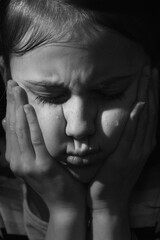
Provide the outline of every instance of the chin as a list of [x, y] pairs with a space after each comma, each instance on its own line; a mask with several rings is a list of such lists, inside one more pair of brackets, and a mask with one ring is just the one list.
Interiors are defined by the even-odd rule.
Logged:
[[74, 178], [83, 183], [88, 183], [92, 182], [96, 175], [98, 170], [101, 167], [99, 166], [90, 166], [86, 167], [80, 168], [73, 167], [69, 167], [67, 168], [68, 170]]

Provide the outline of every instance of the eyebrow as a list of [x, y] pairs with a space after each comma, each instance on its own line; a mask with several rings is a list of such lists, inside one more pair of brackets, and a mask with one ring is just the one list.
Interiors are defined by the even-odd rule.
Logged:
[[[137, 73], [132, 73], [134, 74], [130, 74], [118, 76], [113, 76], [108, 78], [108, 82], [112, 82], [110, 81], [115, 82], [122, 80], [125, 80], [123, 81], [130, 79], [134, 77]], [[106, 79], [104, 76], [102, 79]]]
[[107, 79], [107, 77], [103, 76], [105, 77], [101, 78], [98, 80], [97, 81], [94, 85], [93, 87], [95, 86], [96, 88], [97, 84], [97, 83], [103, 86], [112, 86], [112, 85], [114, 86], [116, 84], [130, 84], [133, 80], [136, 75], [137, 75], [137, 71], [136, 73], [125, 75], [120, 76], [116, 76], [110, 77]]
[[43, 87], [48, 87], [46, 88], [53, 87], [55, 88], [56, 86], [57, 88], [61, 87], [65, 88], [65, 87], [64, 83], [53, 82], [45, 80], [40, 81], [36, 82], [38, 81], [29, 80], [25, 80], [25, 82], [29, 83], [31, 85]]
[[[138, 72], [130, 74], [120, 76], [116, 76], [108, 77], [108, 80], [105, 76], [103, 77], [98, 79], [92, 86], [93, 88], [98, 86], [97, 85], [97, 84], [101, 84], [105, 86], [110, 86], [118, 83], [121, 84], [128, 84], [132, 81], [134, 77], [137, 73]], [[60, 83], [55, 81], [56, 82], [52, 82], [48, 80], [35, 81], [31, 80], [26, 80], [25, 82], [29, 83], [29, 85], [40, 87], [49, 88], [66, 88], [66, 86], [64, 82]]]

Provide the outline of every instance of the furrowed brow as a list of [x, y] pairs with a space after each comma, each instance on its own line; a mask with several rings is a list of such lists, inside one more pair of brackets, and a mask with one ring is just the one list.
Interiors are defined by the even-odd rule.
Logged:
[[[133, 80], [136, 75], [137, 74], [129, 74], [131, 75], [117, 76], [111, 77], [107, 79], [106, 79], [108, 83], [108, 84], [112, 84], [113, 82], [113, 84], [119, 82], [123, 82], [121, 81], [125, 82], [129, 82]], [[102, 79], [105, 80], [105, 78]]]
[[29, 85], [42, 87], [46, 88], [53, 87], [65, 87], [64, 84], [65, 83], [53, 82], [45, 80], [40, 81], [26, 80], [25, 82], [29, 84]]
[[92, 87], [97, 87], [97, 83], [99, 86], [100, 87], [104, 87], [102, 86], [108, 87], [106, 86], [110, 87], [115, 85], [115, 84], [120, 86], [121, 85], [127, 85], [131, 83], [133, 81], [134, 81], [136, 74], [132, 74], [128, 75], [120, 76], [108, 77], [110, 78], [104, 77], [100, 79], [96, 82], [95, 86]]

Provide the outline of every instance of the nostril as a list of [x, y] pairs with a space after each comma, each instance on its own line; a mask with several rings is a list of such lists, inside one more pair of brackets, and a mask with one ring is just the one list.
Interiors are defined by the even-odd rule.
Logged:
[[81, 139], [93, 134], [95, 130], [95, 119], [96, 115], [95, 113], [97, 108], [95, 107], [93, 108], [92, 100], [89, 104], [88, 99], [88, 97], [76, 95], [74, 95], [64, 104], [63, 105], [63, 112], [66, 123], [66, 135], [77, 139]]
[[73, 120], [71, 123], [66, 125], [66, 134], [67, 136], [74, 137], [76, 139], [82, 139], [87, 137], [93, 134], [94, 134], [94, 125], [90, 123], [91, 124], [89, 124], [85, 122], [82, 123], [82, 122], [77, 123]]

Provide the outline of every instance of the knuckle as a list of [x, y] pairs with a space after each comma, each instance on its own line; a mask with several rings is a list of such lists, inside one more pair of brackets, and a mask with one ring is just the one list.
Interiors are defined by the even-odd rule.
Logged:
[[51, 163], [45, 164], [47, 163], [42, 163], [44, 164], [37, 164], [36, 168], [37, 166], [37, 171], [40, 175], [44, 175], [45, 177], [46, 173], [48, 175], [51, 171], [51, 167], [52, 169]]
[[34, 159], [32, 158], [33, 157], [28, 155], [24, 154], [26, 155], [22, 155], [22, 160], [21, 158], [22, 166], [22, 170], [21, 170], [24, 176], [29, 176], [33, 174], [34, 172], [34, 164], [33, 166]]
[[28, 163], [24, 163], [22, 167], [23, 171], [22, 169], [23, 173], [23, 175], [27, 176], [32, 175], [33, 171], [33, 167], [29, 164]]
[[33, 127], [37, 126], [36, 125], [36, 122], [34, 118], [32, 117], [30, 117], [29, 120], [29, 124]]
[[10, 160], [10, 154], [7, 150], [5, 153], [5, 158], [7, 162], [10, 162], [11, 158]]
[[16, 162], [13, 158], [10, 162], [10, 168], [12, 171], [14, 173], [18, 175], [19, 175], [19, 172], [20, 166], [17, 162], [17, 160]]
[[12, 160], [10, 163], [10, 167], [13, 173], [17, 175], [18, 176], [25, 177], [30, 176], [33, 172], [33, 167], [29, 164], [24, 161], [22, 164], [22, 161], [17, 161], [19, 162]]
[[11, 131], [15, 131], [15, 122], [13, 120], [11, 123], [10, 121], [9, 127]]
[[10, 144], [7, 142], [6, 143], [6, 147], [4, 155], [5, 153], [5, 158], [9, 163], [11, 160], [12, 153]]
[[37, 137], [32, 137], [31, 139], [34, 146], [42, 146], [42, 144], [41, 140]]
[[18, 138], [22, 139], [23, 138], [24, 128], [16, 126], [16, 134]]
[[4, 131], [6, 131], [6, 116], [4, 119], [3, 117], [2, 124]]

